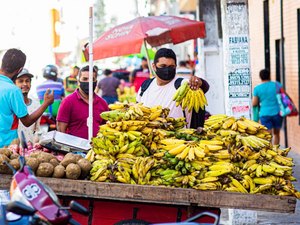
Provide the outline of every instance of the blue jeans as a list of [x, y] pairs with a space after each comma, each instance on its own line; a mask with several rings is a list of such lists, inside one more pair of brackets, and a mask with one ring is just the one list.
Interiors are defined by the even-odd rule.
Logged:
[[279, 115], [269, 116], [261, 116], [260, 119], [261, 124], [268, 128], [268, 130], [270, 130], [274, 128], [276, 129], [280, 129], [282, 125], [283, 117], [282, 117], [278, 114]]
[[108, 104], [112, 104], [116, 102], [117, 100], [118, 102], [118, 97], [116, 96], [102, 96], [102, 97], [107, 103]]

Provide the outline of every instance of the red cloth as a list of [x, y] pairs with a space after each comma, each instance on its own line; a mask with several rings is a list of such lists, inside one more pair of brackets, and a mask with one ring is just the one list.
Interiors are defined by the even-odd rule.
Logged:
[[[83, 138], [88, 139], [88, 133], [87, 120], [89, 113], [89, 108], [88, 103], [85, 102], [81, 97], [78, 89], [63, 100], [61, 104], [58, 112], [57, 121], [67, 123], [68, 125], [67, 132], [68, 134]], [[109, 111], [108, 106], [104, 99], [95, 94], [94, 93], [93, 106], [93, 137], [95, 137], [99, 130], [99, 126], [104, 122], [100, 116], [101, 113], [105, 111]]]

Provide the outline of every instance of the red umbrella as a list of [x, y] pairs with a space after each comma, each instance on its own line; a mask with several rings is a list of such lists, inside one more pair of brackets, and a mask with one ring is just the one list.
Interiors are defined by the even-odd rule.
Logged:
[[[138, 17], [128, 22], [115, 27], [102, 34], [93, 44], [93, 59], [95, 60], [117, 56], [126, 55], [140, 52], [141, 48], [145, 41], [154, 47], [169, 43], [177, 44], [188, 40], [205, 37], [205, 26], [204, 22], [197, 21], [175, 16], [151, 16], [147, 17]], [[88, 59], [88, 53], [90, 47], [86, 46], [85, 53], [86, 58]]]

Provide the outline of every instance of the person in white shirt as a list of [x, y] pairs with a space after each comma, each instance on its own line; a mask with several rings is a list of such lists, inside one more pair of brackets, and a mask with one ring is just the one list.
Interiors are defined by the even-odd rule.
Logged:
[[[162, 107], [169, 108], [170, 110], [169, 116], [174, 118], [185, 117], [188, 124], [188, 127], [193, 128], [203, 127], [204, 123], [205, 110], [201, 110], [197, 114], [193, 109], [193, 112], [188, 113], [186, 109], [184, 112], [180, 106], [176, 107], [176, 102], [172, 100], [177, 88], [179, 87], [184, 79], [180, 78], [176, 75], [176, 56], [173, 50], [165, 48], [160, 48], [156, 53], [152, 66], [155, 73], [155, 78], [149, 79], [145, 81], [141, 86], [139, 90], [136, 98], [137, 102], [142, 102], [145, 106], [150, 107], [161, 105]], [[195, 90], [200, 88], [206, 93], [209, 88], [209, 84], [204, 80], [195, 76], [192, 76], [188, 79], [190, 87]]]
[[[24, 97], [24, 101], [27, 107], [28, 113], [30, 114], [40, 107], [40, 103], [38, 99], [32, 99], [28, 97], [28, 94], [31, 88], [31, 80], [34, 76], [26, 69], [23, 69], [17, 76], [15, 83], [21, 90]], [[24, 126], [22, 122], [20, 121], [18, 128], [18, 135], [20, 140], [21, 138], [21, 131], [23, 131], [27, 142], [30, 141], [31, 143], [35, 143], [39, 141], [39, 136], [41, 135], [40, 122], [40, 117], [38, 120], [29, 127]]]

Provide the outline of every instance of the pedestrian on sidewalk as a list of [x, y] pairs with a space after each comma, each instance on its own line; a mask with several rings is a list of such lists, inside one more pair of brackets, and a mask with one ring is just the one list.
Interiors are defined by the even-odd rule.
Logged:
[[280, 142], [280, 131], [282, 124], [283, 118], [279, 115], [280, 109], [276, 96], [278, 88], [279, 90], [282, 86], [282, 84], [276, 81], [271, 81], [270, 71], [266, 69], [262, 69], [259, 74], [262, 83], [254, 87], [253, 93], [252, 106], [259, 106], [259, 119], [261, 124], [264, 125], [273, 136], [273, 144], [277, 146]]
[[119, 88], [122, 94], [123, 90], [123, 86], [118, 78], [114, 77], [112, 71], [109, 69], [105, 69], [103, 73], [105, 76], [105, 78], [104, 78], [98, 82], [98, 83], [95, 91], [97, 95], [100, 89], [102, 92], [102, 97], [107, 103], [108, 104], [112, 104], [119, 100], [118, 99], [117, 89]]

